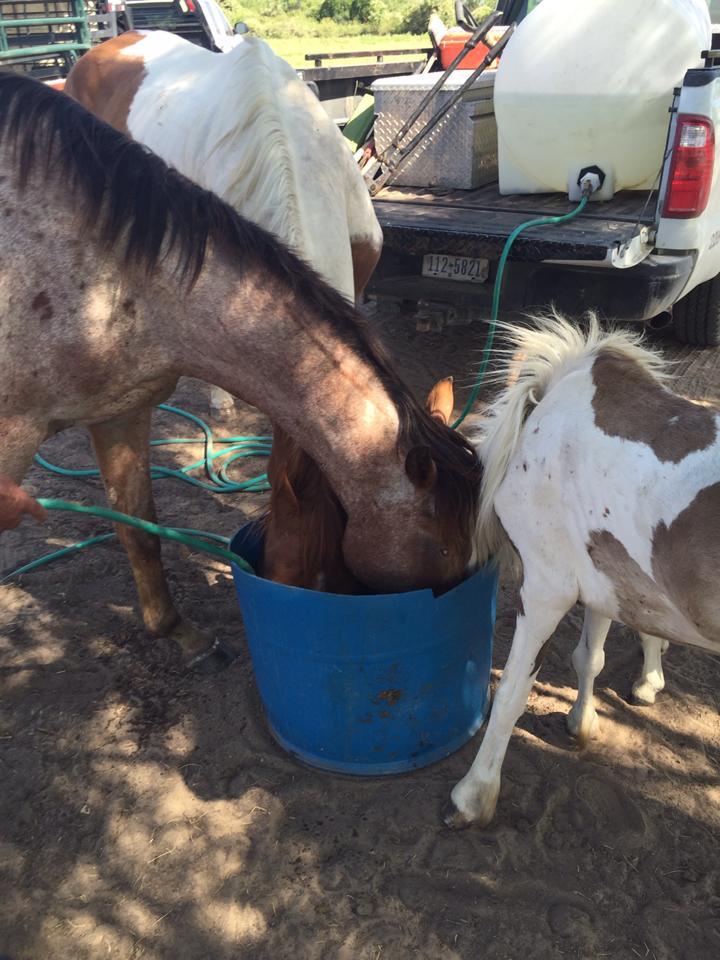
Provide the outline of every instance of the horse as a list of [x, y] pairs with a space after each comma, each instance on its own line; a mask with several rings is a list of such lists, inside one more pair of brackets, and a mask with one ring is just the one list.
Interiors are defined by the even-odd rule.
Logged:
[[[291, 67], [258, 38], [242, 38], [230, 52], [216, 55], [168, 32], [127, 32], [92, 49], [71, 70], [64, 91], [105, 121], [145, 145], [192, 180], [218, 194], [244, 216], [277, 235], [348, 299], [359, 299], [378, 260], [383, 236], [361, 175], [340, 132], [317, 100]], [[344, 528], [336, 496], [315, 463], [277, 424], [273, 424], [273, 446], [268, 469], [271, 489], [269, 519], [265, 526], [263, 567], [266, 578], [298, 586], [330, 582], [335, 592], [353, 592], [357, 586], [342, 562], [340, 545]], [[298, 524], [298, 492], [305, 511], [318, 511]], [[213, 406], [222, 406], [224, 391], [211, 390]]]
[[[351, 573], [344, 561], [342, 547], [347, 517], [341, 503], [326, 478], [309, 457], [281, 430], [276, 427], [268, 470], [274, 496], [263, 520], [265, 546], [262, 559], [262, 575], [268, 579], [289, 585], [340, 594], [359, 594], [365, 592], [362, 584]], [[446, 426], [450, 421], [454, 402], [451, 376], [436, 383], [427, 396], [425, 406], [431, 417]]]
[[604, 642], [612, 620], [618, 620], [641, 633], [646, 653], [645, 676], [655, 690], [662, 686], [660, 656], [663, 644], [676, 641], [720, 654], [720, 604], [717, 599], [717, 581], [720, 574], [720, 411], [672, 393], [667, 364], [627, 330], [603, 332], [594, 319], [585, 334], [558, 316], [537, 321], [535, 329], [510, 330], [510, 350], [516, 357], [516, 380], [489, 406], [484, 433], [475, 443], [484, 468], [473, 559], [479, 564], [494, 556], [504, 569], [516, 569], [521, 576], [520, 599], [512, 645], [478, 754], [464, 778], [453, 788], [444, 820], [451, 827], [489, 823], [496, 808], [502, 765], [514, 724], [523, 711], [548, 643], [559, 621], [578, 600], [585, 605], [585, 622], [572, 660], [578, 677], [578, 696], [568, 716], [568, 727], [582, 742], [598, 730], [592, 695], [594, 679], [604, 665]]
[[[75, 423], [88, 427], [111, 506], [123, 512], [154, 519], [148, 472], [149, 426], [152, 407], [172, 393], [179, 376], [187, 375], [211, 382], [265, 411], [311, 457], [327, 477], [347, 516], [342, 545], [344, 562], [355, 577], [370, 590], [447, 589], [467, 574], [481, 470], [472, 446], [426, 412], [403, 383], [355, 308], [276, 238], [63, 95], [25, 76], [0, 74], [0, 436], [0, 472], [20, 482], [44, 438]], [[187, 662], [194, 660], [207, 643], [182, 621], [167, 591], [156, 538], [129, 536], [122, 526], [118, 531], [130, 558], [147, 631], [177, 641]]]
[[248, 219], [276, 235], [349, 300], [362, 292], [378, 261], [382, 246], [382, 233], [362, 177], [346, 141], [317, 98], [289, 64], [276, 55], [260, 37], [242, 37], [227, 53], [213, 53], [165, 31], [131, 31], [98, 45], [78, 60], [68, 77], [63, 91], [121, 132], [145, 145], [185, 176], [219, 196]]
[[658, 693], [664, 689], [665, 685], [662, 657], [667, 651], [669, 647], [669, 642], [663, 638], [641, 633], [640, 637], [642, 648], [643, 661], [640, 675], [632, 685], [632, 697], [634, 702], [639, 705], [650, 705], [654, 704]]

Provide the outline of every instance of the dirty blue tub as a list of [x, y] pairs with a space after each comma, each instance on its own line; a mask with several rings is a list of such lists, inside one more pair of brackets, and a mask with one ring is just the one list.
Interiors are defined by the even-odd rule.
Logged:
[[[273, 735], [284, 748], [306, 763], [326, 770], [359, 775], [393, 774], [415, 769], [442, 759], [463, 745], [481, 727], [487, 708], [497, 584], [495, 568], [484, 568], [445, 595], [436, 598], [429, 589], [390, 595], [348, 596], [323, 593], [277, 584], [252, 575], [233, 565], [233, 573], [259, 690]], [[263, 542], [258, 524], [248, 524], [235, 535], [230, 548], [257, 568]]]

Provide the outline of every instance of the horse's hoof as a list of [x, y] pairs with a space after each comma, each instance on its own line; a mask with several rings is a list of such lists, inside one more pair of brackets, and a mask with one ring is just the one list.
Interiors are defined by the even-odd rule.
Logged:
[[186, 670], [212, 674], [219, 672], [231, 663], [236, 657], [236, 653], [226, 644], [218, 640], [210, 641], [208, 637], [192, 623], [184, 620], [179, 620], [173, 628], [164, 635], [176, 645], [180, 651], [182, 663]]
[[485, 780], [480, 777], [469, 778], [469, 774], [453, 787], [448, 805], [444, 808], [444, 820], [446, 825], [454, 829], [460, 829], [472, 824], [482, 828], [487, 826], [493, 819], [495, 814], [500, 787], [500, 777]]
[[642, 683], [633, 687], [630, 700], [633, 705], [642, 707], [651, 706], [655, 704], [658, 691], [649, 683]]
[[442, 817], [445, 825], [451, 829], [458, 830], [464, 829], [470, 826], [471, 821], [466, 818], [458, 809], [450, 798], [445, 804], [442, 811]]
[[599, 735], [600, 725], [598, 716], [595, 711], [588, 715], [578, 718], [572, 709], [566, 716], [566, 726], [571, 736], [575, 738], [580, 749], [585, 749], [588, 745], [591, 739], [595, 738]]

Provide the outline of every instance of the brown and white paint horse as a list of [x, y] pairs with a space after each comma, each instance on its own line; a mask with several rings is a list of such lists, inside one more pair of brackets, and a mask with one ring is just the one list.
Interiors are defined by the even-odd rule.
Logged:
[[[0, 472], [19, 482], [44, 438], [74, 423], [89, 427], [110, 503], [119, 510], [152, 519], [154, 512], [148, 479], [148, 438], [151, 407], [171, 393], [179, 376], [190, 375], [214, 383], [263, 410], [316, 461], [339, 498], [347, 517], [342, 546], [347, 568], [370, 589], [389, 590], [428, 585], [440, 590], [462, 578], [470, 560], [472, 526], [479, 492], [480, 467], [471, 446], [424, 411], [397, 376], [352, 306], [273, 236], [238, 215], [231, 207], [170, 169], [162, 160], [95, 118], [71, 99], [21, 75], [1, 74], [0, 91]], [[179, 641], [189, 659], [199, 652], [198, 635], [182, 623], [166, 588], [157, 540], [146, 538], [138, 562], [138, 538], [119, 529], [134, 571], [146, 628]]]
[[[383, 237], [363, 180], [340, 131], [295, 71], [260, 39], [245, 37], [228, 53], [214, 54], [167, 32], [129, 32], [92, 49], [73, 67], [64, 91], [109, 124], [147, 146], [185, 176], [220, 196], [241, 214], [281, 238], [349, 301], [360, 297], [380, 255]], [[337, 589], [351, 585], [339, 555], [343, 531], [337, 499], [315, 462], [275, 423], [268, 472], [272, 487], [265, 541], [264, 571], [267, 578], [303, 587], [318, 582], [320, 556], [336, 555], [337, 567], [321, 565]], [[214, 406], [222, 406], [224, 391], [211, 390]]]
[[[560, 620], [578, 600], [586, 607], [585, 625], [572, 659], [579, 678], [579, 695], [568, 717], [568, 727], [582, 739], [594, 734], [598, 723], [592, 699], [593, 682], [604, 663], [604, 641], [613, 618], [640, 632], [657, 670], [663, 642], [687, 643], [720, 654], [720, 604], [717, 587], [720, 574], [720, 412], [678, 396], [669, 391], [667, 370], [659, 356], [641, 346], [637, 337], [625, 332], [602, 333], [594, 321], [586, 335], [558, 317], [511, 333], [513, 351], [519, 351], [516, 380], [489, 409], [489, 423], [477, 446], [484, 468], [475, 557], [480, 563], [495, 553], [506, 565], [518, 560], [522, 570], [521, 601], [512, 646], [478, 755], [466, 776], [455, 786], [446, 820], [452, 826], [489, 822], [496, 807], [502, 763], [515, 722], [521, 714], [542, 659], [543, 650]], [[652, 675], [653, 662], [646, 662], [646, 677], [656, 689], [662, 678]]]

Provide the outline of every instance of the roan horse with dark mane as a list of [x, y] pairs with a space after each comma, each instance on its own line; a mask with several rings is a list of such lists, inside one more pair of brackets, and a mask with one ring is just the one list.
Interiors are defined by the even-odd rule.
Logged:
[[[112, 507], [153, 520], [154, 511], [147, 478], [150, 408], [170, 394], [181, 374], [202, 378], [261, 408], [309, 453], [327, 476], [347, 516], [342, 553], [350, 571], [370, 589], [446, 588], [463, 577], [469, 562], [480, 475], [478, 460], [466, 441], [426, 413], [400, 381], [350, 305], [271, 235], [237, 215], [229, 206], [168, 168], [161, 160], [101, 122], [70, 99], [24, 77], [0, 74], [0, 377], [0, 470], [19, 482], [44, 438], [74, 423], [88, 426]], [[180, 620], [162, 574], [159, 544], [119, 529], [134, 571], [146, 628], [178, 641], [188, 661], [196, 657], [206, 642]]]
[[[229, 51], [218, 55], [165, 31], [131, 31], [94, 47], [77, 62], [67, 80], [64, 91], [104, 121], [148, 147], [183, 175], [221, 197], [243, 216], [277, 236], [349, 301], [360, 297], [381, 253], [382, 233], [361, 174], [340, 131], [296, 71], [257, 37], [244, 37]], [[298, 586], [324, 585], [325, 590], [347, 590], [354, 581], [342, 563], [343, 510], [325, 477], [305, 451], [274, 422], [272, 451], [267, 469], [272, 486], [265, 524], [264, 576]], [[210, 391], [217, 404], [224, 391]]]

